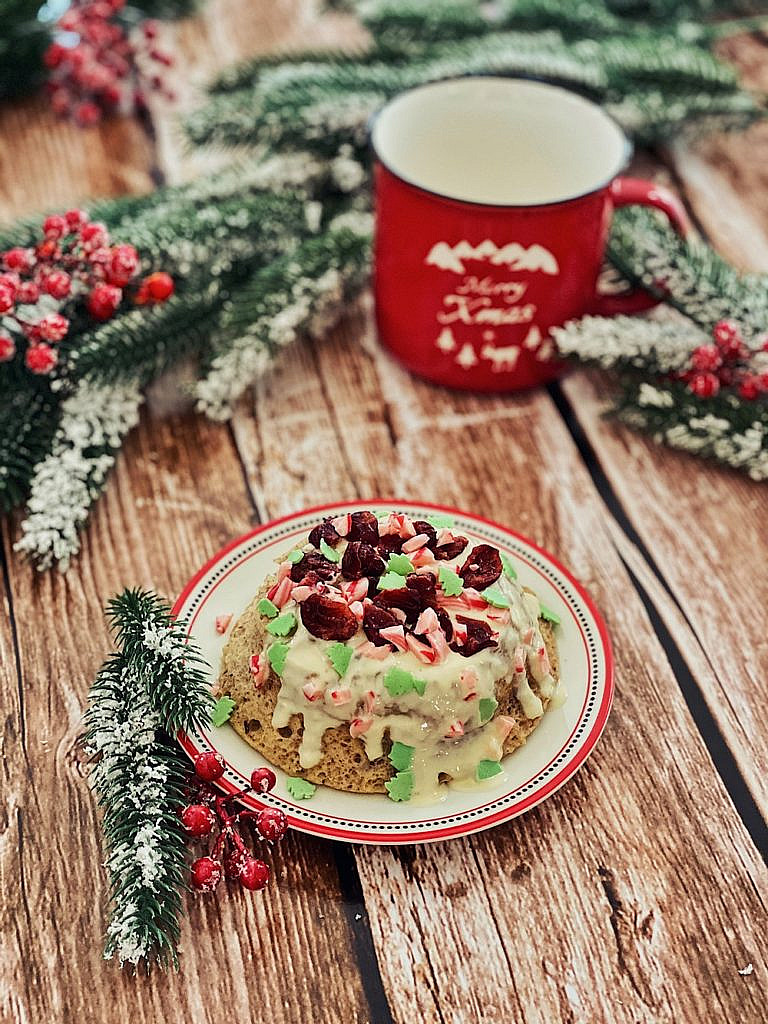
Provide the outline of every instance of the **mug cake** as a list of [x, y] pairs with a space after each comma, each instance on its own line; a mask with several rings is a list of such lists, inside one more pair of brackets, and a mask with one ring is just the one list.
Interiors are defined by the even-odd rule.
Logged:
[[306, 542], [285, 552], [234, 626], [223, 652], [216, 693], [235, 702], [229, 724], [263, 756], [290, 775], [352, 793], [386, 793], [393, 801], [439, 801], [447, 786], [473, 786], [502, 772], [501, 758], [523, 744], [550, 708], [563, 702], [555, 635], [556, 616], [542, 607], [536, 594], [519, 584], [513, 562], [489, 543], [471, 543], [443, 514], [416, 520], [401, 512], [379, 515], [364, 510], [324, 519], [311, 530]]

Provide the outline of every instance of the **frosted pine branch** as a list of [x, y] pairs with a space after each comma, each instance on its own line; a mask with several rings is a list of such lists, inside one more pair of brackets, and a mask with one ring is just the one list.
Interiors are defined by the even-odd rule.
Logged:
[[561, 354], [606, 368], [633, 368], [647, 372], [668, 372], [680, 369], [687, 363], [694, 348], [710, 341], [709, 336], [697, 326], [681, 319], [645, 319], [627, 316], [608, 317], [585, 316], [551, 332]]
[[100, 494], [125, 435], [138, 421], [138, 413], [142, 398], [137, 382], [103, 386], [87, 378], [62, 404], [60, 422], [52, 443], [51, 452], [34, 469], [21, 537], [14, 548], [32, 557], [39, 569], [49, 568], [55, 561], [63, 571], [80, 546], [78, 532], [87, 519], [92, 504]]

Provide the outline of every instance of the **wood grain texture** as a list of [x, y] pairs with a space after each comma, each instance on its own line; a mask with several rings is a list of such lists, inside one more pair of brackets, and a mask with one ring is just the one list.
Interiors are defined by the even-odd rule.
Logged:
[[251, 516], [240, 465], [227, 430], [194, 417], [174, 417], [159, 422], [146, 417], [127, 445], [108, 492], [96, 510], [81, 554], [69, 574], [38, 574], [10, 553], [7, 532], [4, 540], [20, 655], [17, 660], [8, 613], [0, 626], [4, 710], [2, 834], [0, 841], [2, 952], [0, 959], [0, 1018], [3, 1022], [54, 1021], [94, 1024], [130, 1019], [142, 1022], [222, 1022], [222, 1006], [234, 1019], [251, 1020], [254, 1013], [277, 1022], [320, 1019], [327, 1008], [336, 1007], [342, 1019], [362, 1024], [370, 1017], [356, 963], [353, 937], [341, 900], [332, 846], [293, 834], [269, 856], [277, 881], [263, 894], [190, 900], [182, 938], [182, 973], [137, 978], [101, 961], [105, 890], [98, 812], [88, 785], [77, 744], [88, 686], [109, 645], [101, 610], [109, 597], [125, 585], [146, 585], [173, 596], [198, 566], [231, 537], [250, 528]]
[[[606, 514], [557, 411], [544, 393], [510, 399], [451, 394], [414, 380], [383, 355], [372, 340], [368, 320], [357, 318], [338, 331], [332, 345], [294, 347], [235, 422], [235, 435], [258, 507], [271, 516], [322, 501], [382, 494], [458, 504], [511, 524], [563, 558], [593, 592], [607, 619], [616, 646], [618, 694], [611, 722], [593, 758], [581, 775], [542, 807], [510, 825], [468, 840], [414, 850], [362, 849], [357, 855], [385, 987], [397, 1021], [463, 1022], [472, 1020], [650, 1022], [706, 1020], [716, 1012], [736, 1021], [760, 1020], [764, 1009], [764, 931], [768, 874], [724, 793], [649, 622], [614, 548]], [[736, 972], [750, 960], [758, 970], [751, 988]]]

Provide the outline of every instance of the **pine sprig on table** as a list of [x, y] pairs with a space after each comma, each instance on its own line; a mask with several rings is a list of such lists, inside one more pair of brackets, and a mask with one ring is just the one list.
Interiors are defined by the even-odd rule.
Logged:
[[185, 788], [189, 767], [173, 738], [177, 729], [208, 722], [212, 699], [199, 667], [203, 659], [179, 626], [171, 621], [167, 605], [150, 592], [126, 591], [109, 603], [109, 614], [120, 650], [105, 662], [91, 689], [86, 717], [86, 744], [94, 757], [90, 778], [104, 812], [103, 829], [112, 904], [105, 945], [105, 958], [117, 957], [119, 964], [176, 965], [182, 895], [186, 888], [186, 841], [178, 813], [185, 801]]

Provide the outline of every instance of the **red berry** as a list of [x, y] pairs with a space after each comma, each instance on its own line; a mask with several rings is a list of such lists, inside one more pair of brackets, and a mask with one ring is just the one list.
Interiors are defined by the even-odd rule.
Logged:
[[210, 835], [216, 820], [215, 815], [211, 808], [202, 804], [192, 804], [183, 808], [180, 814], [181, 820], [187, 833], [193, 836], [200, 837]]
[[32, 250], [19, 247], [15, 247], [7, 251], [3, 256], [3, 263], [8, 270], [13, 270], [23, 272], [30, 270], [34, 263], [34, 254]]
[[212, 892], [220, 882], [222, 875], [222, 867], [220, 863], [211, 857], [206, 856], [195, 860], [191, 866], [191, 881], [193, 888], [201, 892]]
[[759, 387], [762, 392], [768, 392], [768, 372], [764, 372], [759, 375]]
[[51, 313], [42, 318], [37, 324], [41, 338], [47, 341], [57, 342], [63, 339], [67, 333], [69, 326], [69, 320], [60, 313]]
[[122, 298], [122, 291], [113, 285], [105, 284], [98, 284], [93, 289], [87, 299], [86, 305], [89, 312], [95, 319], [102, 321], [109, 319], [114, 313]]
[[51, 95], [51, 108], [56, 115], [63, 116], [68, 115], [70, 111], [71, 95], [67, 89], [62, 87], [54, 90]]
[[43, 55], [43, 60], [46, 66], [52, 69], [58, 67], [67, 55], [68, 49], [55, 41], [48, 46]]
[[62, 270], [53, 270], [43, 278], [43, 287], [46, 293], [57, 299], [62, 299], [68, 296], [71, 288], [71, 279], [69, 274]]
[[88, 214], [79, 209], [69, 209], [64, 215], [68, 228], [73, 231], [78, 229], [82, 225], [88, 222]]
[[276, 777], [274, 772], [264, 766], [253, 771], [251, 775], [251, 786], [255, 791], [264, 793], [272, 790], [276, 783]]
[[10, 335], [4, 334], [0, 334], [0, 362], [6, 362], [12, 359], [16, 351], [16, 347], [13, 339]]
[[714, 373], [702, 372], [697, 372], [691, 375], [688, 385], [690, 391], [700, 398], [707, 398], [715, 396], [718, 392], [720, 387], [720, 382], [718, 378]]
[[691, 365], [695, 370], [712, 372], [717, 370], [722, 364], [722, 356], [716, 345], [701, 345], [694, 350], [691, 357]]
[[95, 249], [101, 248], [109, 244], [109, 236], [105, 224], [98, 222], [88, 222], [81, 227], [80, 232], [80, 238], [85, 248], [91, 251]]
[[712, 334], [715, 341], [718, 345], [728, 344], [735, 339], [741, 340], [740, 330], [738, 324], [733, 320], [723, 319], [717, 323], [713, 329]]
[[14, 292], [10, 286], [4, 283], [0, 283], [0, 314], [7, 313], [13, 308], [15, 299]]
[[228, 853], [223, 862], [224, 871], [226, 876], [233, 879], [238, 878], [248, 858], [248, 854], [244, 851], [234, 849]]
[[270, 876], [270, 871], [267, 865], [259, 859], [248, 856], [239, 874], [239, 879], [243, 887], [252, 891], [257, 891], [262, 889], [268, 884]]
[[84, 101], [77, 105], [74, 112], [77, 120], [81, 126], [90, 126], [98, 122], [101, 116], [101, 112], [98, 106], [94, 103], [90, 101]]
[[207, 751], [197, 755], [194, 761], [194, 768], [198, 777], [207, 782], [212, 782], [218, 779], [223, 775], [225, 768], [225, 763], [221, 755], [214, 751]]
[[139, 256], [134, 246], [127, 244], [113, 246], [110, 253], [109, 276], [110, 282], [121, 287], [127, 285], [135, 274], [139, 266]]
[[51, 347], [43, 343], [29, 345], [25, 354], [25, 364], [30, 371], [36, 374], [43, 375], [48, 375], [57, 363], [57, 354]]
[[0, 285], [8, 286], [15, 295], [22, 282], [18, 273], [14, 271], [9, 271], [0, 273]]
[[43, 231], [46, 237], [57, 239], [67, 232], [67, 223], [65, 217], [58, 215], [50, 215], [43, 221]]
[[280, 810], [276, 808], [266, 808], [260, 812], [256, 822], [256, 826], [259, 833], [267, 840], [278, 840], [283, 837], [287, 829], [287, 820], [285, 814]]
[[760, 380], [758, 376], [747, 372], [741, 380], [738, 388], [738, 392], [741, 397], [746, 400], [755, 400], [761, 392]]
[[35, 254], [40, 261], [45, 262], [57, 260], [61, 257], [61, 251], [55, 239], [47, 239], [35, 246]]
[[174, 282], [171, 276], [165, 272], [160, 271], [152, 274], [145, 278], [142, 283], [142, 287], [145, 288], [149, 298], [154, 301], [161, 302], [167, 300], [174, 292], [175, 287]]
[[32, 281], [24, 281], [19, 286], [17, 292], [17, 298], [20, 303], [33, 304], [38, 301], [40, 293], [38, 285]]

